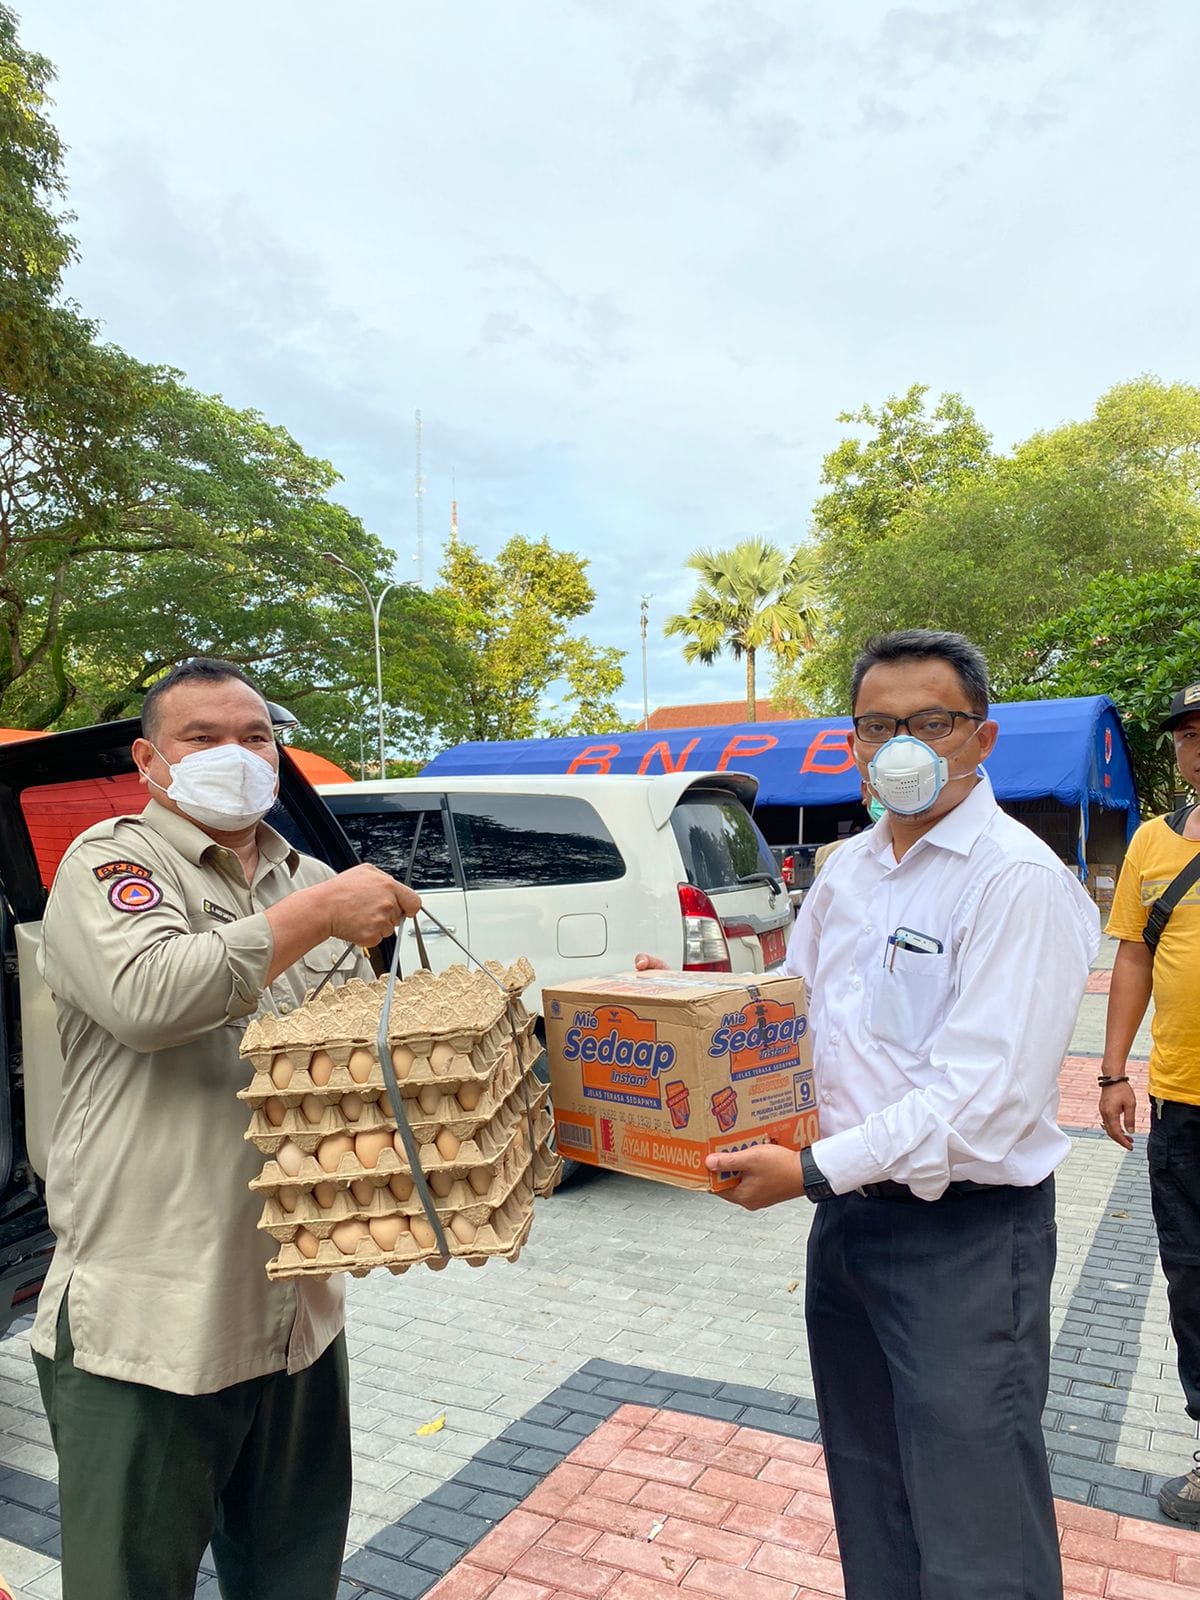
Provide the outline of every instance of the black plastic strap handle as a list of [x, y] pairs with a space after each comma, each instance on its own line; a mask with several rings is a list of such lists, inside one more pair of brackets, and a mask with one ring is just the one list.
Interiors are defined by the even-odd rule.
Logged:
[[[404, 920], [403, 916], [398, 926], [377, 1035], [377, 1050], [392, 1110], [409, 1163], [413, 1182], [424, 1213], [432, 1228], [439, 1253], [443, 1260], [448, 1260], [450, 1254], [442, 1225], [420, 1163], [419, 1149], [403, 1107], [403, 1102], [392, 1061], [388, 1034], [394, 993], [399, 976], [401, 937]], [[424, 966], [429, 970], [429, 960], [419, 927], [414, 918], [414, 928], [420, 957]]]

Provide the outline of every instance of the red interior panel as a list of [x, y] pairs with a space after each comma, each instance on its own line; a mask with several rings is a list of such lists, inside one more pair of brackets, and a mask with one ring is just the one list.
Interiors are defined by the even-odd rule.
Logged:
[[21, 793], [21, 806], [37, 859], [43, 885], [49, 890], [58, 866], [68, 846], [80, 833], [97, 821], [115, 816], [142, 812], [147, 802], [147, 791], [135, 772], [111, 778], [96, 778], [27, 788]]

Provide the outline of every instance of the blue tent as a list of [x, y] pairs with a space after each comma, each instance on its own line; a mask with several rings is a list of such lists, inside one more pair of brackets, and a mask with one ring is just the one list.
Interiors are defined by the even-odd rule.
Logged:
[[[849, 718], [826, 718], [571, 738], [466, 743], [441, 753], [423, 771], [443, 777], [464, 774], [651, 773], [668, 770], [730, 770], [750, 773], [759, 781], [757, 806], [821, 807], [854, 804], [860, 797], [860, 784], [849, 749]], [[1106, 696], [995, 704], [991, 709], [1001, 731], [986, 768], [1001, 803], [1052, 799], [1078, 811], [1081, 862], [1092, 807], [1124, 813], [1124, 836], [1130, 837], [1139, 820], [1138, 803], [1128, 748], [1116, 708]]]

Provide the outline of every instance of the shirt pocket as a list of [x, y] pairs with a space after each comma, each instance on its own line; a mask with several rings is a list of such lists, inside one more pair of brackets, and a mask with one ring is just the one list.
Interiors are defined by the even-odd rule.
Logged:
[[[305, 992], [311, 992], [328, 976], [345, 952], [347, 940], [331, 939], [316, 946], [301, 957], [298, 966]], [[356, 972], [356, 954], [347, 954], [330, 980], [331, 984], [339, 985]]]
[[951, 984], [950, 960], [946, 953], [917, 952], [898, 947], [892, 951], [874, 986], [869, 1021], [873, 1036], [919, 1056], [947, 1011]]

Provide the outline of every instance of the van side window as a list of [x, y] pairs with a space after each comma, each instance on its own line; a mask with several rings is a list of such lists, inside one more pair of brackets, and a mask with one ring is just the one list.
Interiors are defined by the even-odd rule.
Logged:
[[608, 881], [622, 878], [626, 869], [619, 850], [595, 809], [580, 797], [548, 795], [450, 796], [450, 803], [467, 889], [510, 887], [545, 887]]
[[[362, 860], [405, 880], [418, 892], [457, 886], [440, 808], [436, 806], [419, 810], [345, 811], [336, 803], [332, 808]], [[409, 864], [418, 817], [421, 824], [415, 860], [409, 877]]]

